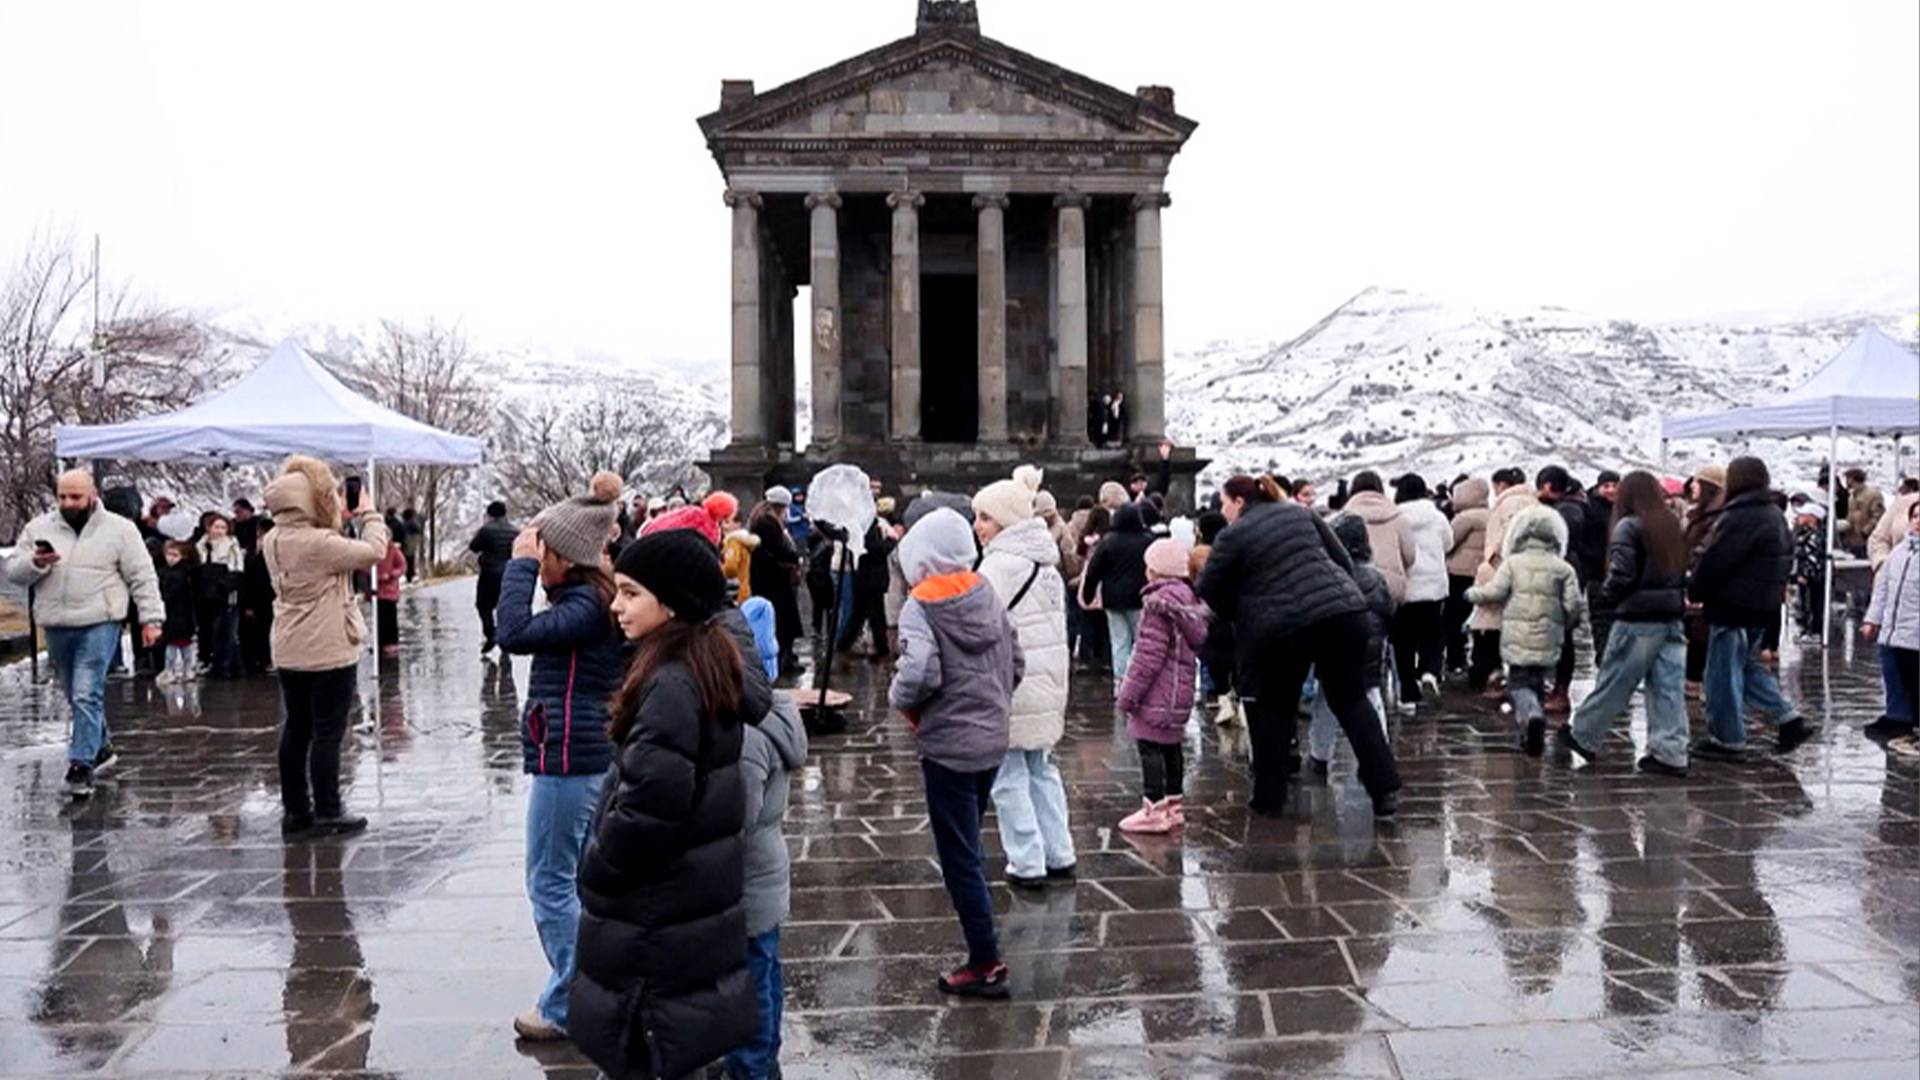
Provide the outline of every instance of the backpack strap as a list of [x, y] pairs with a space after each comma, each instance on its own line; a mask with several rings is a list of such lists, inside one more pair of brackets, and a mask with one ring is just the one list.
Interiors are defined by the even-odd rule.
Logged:
[[1026, 581], [1016, 593], [1006, 607], [1009, 612], [1015, 609], [1026, 596], [1036, 581], [1042, 568], [1040, 563], [1036, 562]]

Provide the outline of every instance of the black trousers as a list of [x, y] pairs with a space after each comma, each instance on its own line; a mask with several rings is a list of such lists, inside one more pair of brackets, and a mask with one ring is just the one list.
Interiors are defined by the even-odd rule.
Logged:
[[1401, 701], [1418, 702], [1423, 698], [1418, 684], [1421, 673], [1441, 676], [1445, 649], [1444, 600], [1405, 603], [1395, 613], [1391, 629]]
[[986, 879], [984, 847], [981, 832], [997, 768], [976, 772], [956, 772], [925, 758], [921, 762], [930, 825], [945, 887], [960, 922], [972, 967], [984, 967], [1000, 961], [990, 890]]
[[1604, 609], [1599, 602], [1600, 590], [1598, 584], [1590, 584], [1586, 587], [1590, 625], [1593, 643], [1593, 662], [1597, 674], [1602, 663], [1614, 620], [1610, 609]]
[[271, 649], [271, 633], [273, 622], [273, 609], [269, 604], [261, 608], [243, 611], [239, 628], [240, 653], [243, 666], [247, 674], [263, 674], [272, 666]]
[[1466, 669], [1469, 662], [1469, 634], [1466, 625], [1473, 608], [1465, 599], [1465, 593], [1473, 585], [1472, 575], [1449, 575], [1449, 595], [1444, 604], [1443, 613], [1447, 668], [1451, 670]]
[[398, 601], [381, 598], [376, 601], [377, 629], [377, 643], [382, 647], [397, 645], [399, 641], [398, 608]]
[[277, 748], [283, 807], [288, 817], [332, 817], [341, 815], [340, 774], [341, 746], [354, 696], [357, 665], [322, 671], [293, 671], [282, 668], [278, 673], [286, 714]]
[[[1298, 735], [1298, 713], [1302, 688], [1309, 669], [1314, 671], [1322, 694], [1358, 758], [1358, 776], [1370, 796], [1378, 797], [1401, 787], [1391, 748], [1382, 730], [1381, 719], [1366, 696], [1364, 676], [1368, 618], [1362, 611], [1323, 620], [1270, 641], [1242, 643], [1247, 649], [1236, 672], [1243, 700], [1248, 702], [1253, 788], [1251, 803], [1257, 808], [1277, 808], [1283, 800]], [[1250, 685], [1249, 673], [1258, 670], [1257, 689]]]
[[1166, 744], [1141, 739], [1136, 741], [1142, 768], [1143, 794], [1146, 799], [1157, 802], [1166, 797], [1183, 795], [1184, 761], [1183, 747], [1180, 743]]
[[499, 602], [504, 571], [483, 569], [480, 573], [476, 589], [476, 608], [479, 614], [485, 646], [491, 647], [496, 641], [495, 612]]
[[841, 652], [848, 652], [857, 641], [862, 630], [866, 630], [871, 637], [875, 654], [883, 657], [890, 653], [884, 591], [864, 593], [855, 589], [853, 615], [847, 622], [838, 647]]

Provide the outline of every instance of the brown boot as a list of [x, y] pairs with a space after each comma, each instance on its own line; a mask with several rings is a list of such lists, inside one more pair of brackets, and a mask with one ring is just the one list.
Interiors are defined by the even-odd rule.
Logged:
[[1547, 713], [1563, 714], [1571, 712], [1571, 706], [1568, 687], [1555, 687], [1545, 699], [1542, 706]]

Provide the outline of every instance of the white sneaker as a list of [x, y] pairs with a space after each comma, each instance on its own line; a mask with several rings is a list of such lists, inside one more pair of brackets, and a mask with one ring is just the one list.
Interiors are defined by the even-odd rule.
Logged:
[[1416, 715], [1418, 707], [1416, 703], [1403, 701], [1396, 704], [1396, 711], [1400, 714], [1406, 716]]
[[1424, 697], [1438, 697], [1440, 692], [1439, 680], [1431, 673], [1423, 673], [1419, 679], [1419, 686]]
[[1223, 695], [1220, 699], [1213, 720], [1215, 726], [1229, 726], [1239, 722], [1240, 718], [1236, 701], [1232, 695]]

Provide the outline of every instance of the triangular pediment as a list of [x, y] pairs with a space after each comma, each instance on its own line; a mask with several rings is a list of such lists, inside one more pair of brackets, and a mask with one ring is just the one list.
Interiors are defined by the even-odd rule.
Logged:
[[1197, 125], [1148, 100], [1046, 62], [992, 40], [969, 34], [923, 34], [906, 38], [727, 107], [700, 120], [709, 140], [845, 137], [967, 137], [1082, 140], [1138, 140], [1181, 144]]

